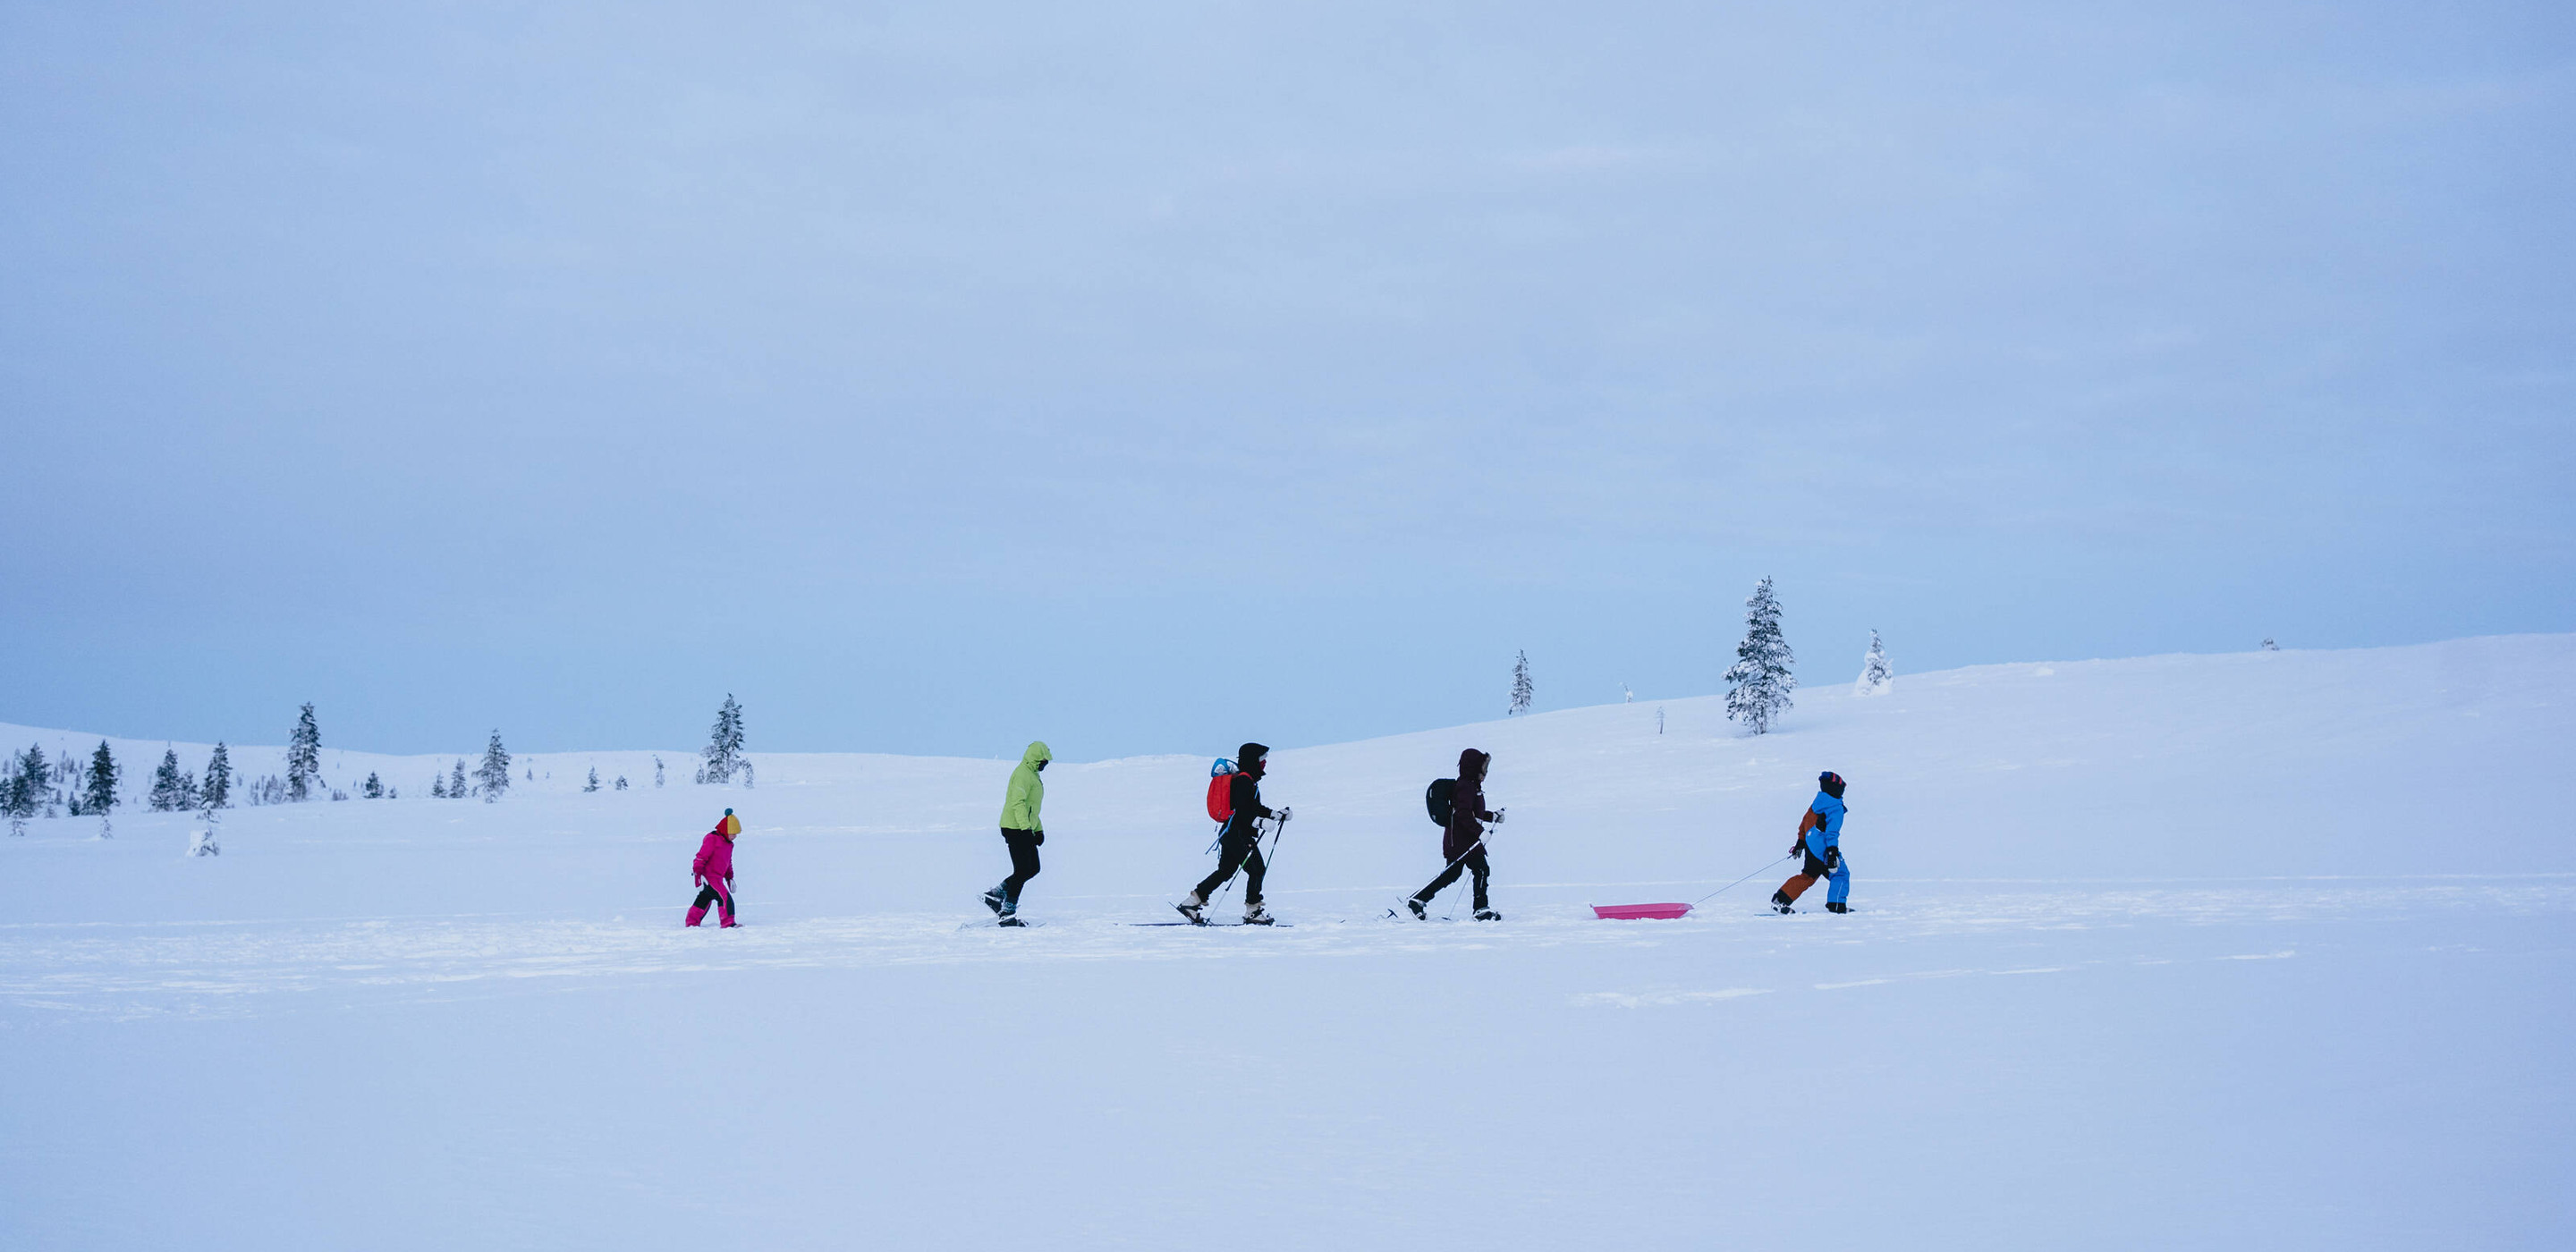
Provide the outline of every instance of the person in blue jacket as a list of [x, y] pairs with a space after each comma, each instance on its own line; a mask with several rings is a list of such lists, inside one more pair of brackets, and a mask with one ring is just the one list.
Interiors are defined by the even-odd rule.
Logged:
[[1793, 903], [1821, 877], [1829, 881], [1826, 909], [1834, 913], [1847, 913], [1851, 872], [1839, 849], [1839, 838], [1847, 809], [1843, 801], [1845, 782], [1838, 774], [1828, 771], [1819, 775], [1819, 792], [1803, 816], [1790, 855], [1804, 854], [1801, 872], [1787, 879], [1771, 898], [1771, 903], [1780, 914], [1794, 913]]

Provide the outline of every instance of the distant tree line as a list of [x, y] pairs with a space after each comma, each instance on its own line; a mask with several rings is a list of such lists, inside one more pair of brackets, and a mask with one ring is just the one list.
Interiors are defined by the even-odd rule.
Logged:
[[[287, 743], [284, 774], [246, 778], [235, 773], [226, 743], [215, 744], [201, 772], [185, 769], [174, 746], [167, 746], [141, 800], [150, 811], [214, 813], [237, 803], [252, 806], [299, 803], [326, 796], [337, 802], [352, 798], [349, 790], [334, 786], [323, 775], [320, 731], [313, 703], [302, 704]], [[84, 765], [63, 749], [50, 760], [40, 744], [0, 756], [0, 814], [9, 818], [12, 835], [23, 835], [27, 820], [65, 816], [100, 816], [103, 835], [113, 833], [105, 821], [124, 800], [120, 787], [126, 772], [104, 739]], [[513, 759], [496, 727], [470, 773], [464, 757], [431, 778], [429, 793], [434, 798], [480, 798], [488, 803], [500, 801], [510, 789]], [[720, 709], [695, 777], [700, 784], [727, 784], [739, 777], [746, 788], [754, 785], [754, 769], [746, 754], [743, 710], [730, 693]], [[399, 799], [399, 789], [372, 770], [354, 789], [364, 799]], [[666, 784], [666, 763], [656, 754], [652, 784], [658, 789]], [[593, 765], [581, 790], [594, 794], [604, 785]], [[621, 773], [611, 785], [620, 792], [630, 789], [629, 780]]]

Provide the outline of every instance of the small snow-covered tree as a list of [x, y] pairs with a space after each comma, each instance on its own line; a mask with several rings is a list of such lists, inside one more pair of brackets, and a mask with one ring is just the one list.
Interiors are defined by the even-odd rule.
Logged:
[[320, 739], [313, 704], [309, 702], [302, 705], [298, 721], [290, 737], [286, 761], [288, 797], [294, 802], [303, 802], [309, 799], [311, 790], [318, 780]]
[[2261, 642], [2261, 649], [2267, 651], [2278, 651], [2279, 647], [2276, 641], [2270, 637], [2266, 637]]
[[103, 739], [94, 753], [82, 786], [82, 803], [85, 810], [101, 817], [101, 838], [112, 838], [111, 814], [119, 799], [117, 788], [121, 777], [121, 768], [114, 759], [108, 743]]
[[614, 780], [614, 789], [621, 792], [629, 789], [629, 783], [627, 778], [621, 773]]
[[589, 768], [586, 782], [583, 788], [584, 793], [596, 793], [600, 788], [600, 781], [597, 769], [593, 766]]
[[460, 758], [454, 762], [447, 789], [448, 798], [464, 798], [468, 795], [464, 767]]
[[656, 754], [654, 758], [654, 785], [657, 789], [665, 786], [665, 766], [663, 760]]
[[213, 749], [200, 787], [199, 806], [209, 812], [229, 806], [234, 777], [226, 745], [219, 741]]
[[1868, 650], [1864, 659], [1864, 668], [1855, 685], [1855, 695], [1870, 696], [1884, 694], [1892, 686], [1892, 669], [1885, 655], [1879, 632], [1873, 629]]
[[0, 806], [12, 821], [12, 835], [23, 835], [25, 822], [34, 817], [43, 809], [49, 793], [50, 767], [40, 746], [32, 745], [27, 751], [11, 758], [4, 783], [0, 783]]
[[443, 772], [435, 772], [430, 793], [433, 798], [446, 798], [446, 791], [445, 776]]
[[369, 799], [383, 798], [385, 794], [385, 788], [377, 772], [371, 771], [362, 785], [360, 794]]
[[1514, 669], [1507, 716], [1526, 712], [1530, 708], [1534, 692], [1525, 651], [1517, 653]]
[[511, 784], [508, 773], [512, 759], [503, 746], [501, 737], [496, 727], [492, 732], [484, 755], [476, 776], [482, 798], [487, 803], [495, 802], [504, 795]]
[[1664, 709], [1659, 705], [1656, 711], [1657, 721], [1657, 732], [1660, 736], [1665, 733], [1665, 718]]
[[165, 755], [155, 772], [147, 800], [150, 810], [158, 812], [178, 811], [187, 808], [187, 788], [183, 785], [182, 774], [174, 747], [165, 746]]
[[747, 767], [743, 757], [745, 738], [742, 709], [730, 692], [719, 710], [718, 718], [711, 729], [710, 743], [702, 750], [703, 763], [697, 774], [699, 784], [726, 784]]
[[1737, 659], [1724, 676], [1730, 687], [1726, 705], [1729, 719], [1743, 721], [1755, 735], [1766, 733], [1781, 713], [1794, 706], [1790, 695], [1796, 684], [1791, 669], [1795, 658], [1780, 628], [1780, 609], [1770, 576], [1763, 577], [1747, 604], [1746, 634], [1737, 649]]

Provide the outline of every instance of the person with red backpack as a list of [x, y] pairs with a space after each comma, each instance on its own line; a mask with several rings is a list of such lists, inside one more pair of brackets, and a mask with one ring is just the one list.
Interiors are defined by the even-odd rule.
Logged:
[[1488, 885], [1490, 870], [1484, 845], [1484, 822], [1500, 823], [1503, 814], [1483, 810], [1482, 783], [1491, 760], [1490, 754], [1469, 747], [1461, 752], [1456, 780], [1449, 791], [1442, 852], [1448, 863], [1443, 872], [1405, 902], [1415, 918], [1427, 920], [1426, 905], [1440, 891], [1455, 883], [1463, 872], [1471, 873], [1474, 915], [1477, 920], [1500, 921], [1502, 916], [1488, 905]]
[[1248, 742], [1240, 746], [1232, 773], [1219, 773], [1210, 781], [1209, 808], [1211, 817], [1224, 823], [1218, 838], [1220, 865], [1194, 888], [1186, 900], [1174, 907], [1193, 924], [1207, 925], [1203, 910], [1215, 891], [1241, 869], [1247, 873], [1244, 924], [1269, 925], [1275, 921], [1263, 905], [1262, 889], [1266, 866], [1258, 848], [1258, 819], [1269, 818], [1284, 824], [1291, 811], [1285, 807], [1275, 812], [1262, 804], [1257, 785], [1266, 772], [1267, 746]]

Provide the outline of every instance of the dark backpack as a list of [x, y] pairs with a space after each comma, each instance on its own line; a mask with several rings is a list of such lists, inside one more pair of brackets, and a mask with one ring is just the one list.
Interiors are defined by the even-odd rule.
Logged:
[[1425, 793], [1425, 801], [1430, 818], [1445, 830], [1450, 824], [1453, 812], [1453, 801], [1457, 780], [1450, 778], [1434, 779], [1428, 786]]

